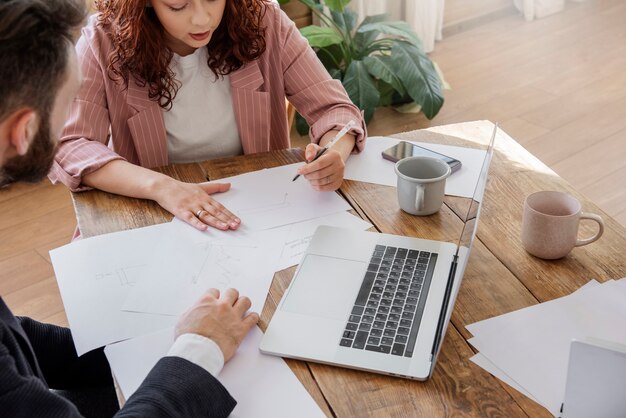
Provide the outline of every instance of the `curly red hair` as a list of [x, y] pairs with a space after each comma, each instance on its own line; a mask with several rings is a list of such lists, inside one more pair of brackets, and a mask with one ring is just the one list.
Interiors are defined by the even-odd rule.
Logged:
[[[153, 9], [146, 6], [146, 0], [96, 0], [96, 8], [100, 12], [99, 24], [107, 28], [114, 48], [108, 62], [109, 78], [122, 80], [127, 87], [132, 74], [139, 86], [148, 86], [150, 99], [157, 100], [162, 108], [170, 108], [179, 86], [169, 65], [174, 53], [167, 47], [164, 30]], [[209, 58], [207, 64], [216, 76], [226, 75], [240, 68], [246, 63], [259, 58], [266, 49], [265, 29], [262, 25], [267, 0], [227, 0], [221, 22], [207, 46]]]

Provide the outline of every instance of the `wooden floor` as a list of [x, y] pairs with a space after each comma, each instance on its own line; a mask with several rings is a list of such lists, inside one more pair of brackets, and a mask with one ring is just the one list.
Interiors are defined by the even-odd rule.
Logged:
[[[534, 22], [525, 22], [520, 15], [510, 15], [449, 37], [438, 43], [432, 57], [440, 66], [453, 90], [446, 91], [446, 102], [440, 114], [431, 122], [418, 115], [400, 114], [390, 109], [379, 109], [369, 127], [370, 135], [383, 135], [437, 125], [481, 119], [498, 120], [506, 131], [620, 222], [626, 226], [626, 58], [626, 4], [621, 0], [588, 0], [582, 3], [568, 2], [565, 12]], [[48, 254], [49, 249], [68, 243], [76, 225], [68, 191], [63, 187], [43, 182], [37, 185], [19, 185], [0, 191], [0, 293], [15, 313], [58, 324], [67, 324]]]

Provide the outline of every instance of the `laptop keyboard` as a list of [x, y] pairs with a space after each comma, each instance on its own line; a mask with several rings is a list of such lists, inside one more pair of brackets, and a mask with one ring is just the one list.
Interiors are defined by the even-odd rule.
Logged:
[[361, 287], [340, 341], [340, 346], [366, 350], [399, 356], [412, 357], [429, 286], [437, 257], [436, 253], [380, 245], [376, 245]]

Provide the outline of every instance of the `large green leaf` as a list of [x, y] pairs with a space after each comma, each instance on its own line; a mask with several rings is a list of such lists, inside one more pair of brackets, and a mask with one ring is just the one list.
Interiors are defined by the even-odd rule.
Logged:
[[358, 17], [356, 13], [349, 8], [346, 7], [343, 12], [339, 12], [331, 11], [331, 15], [333, 20], [341, 30], [342, 32], [346, 33], [351, 34], [356, 24]]
[[347, 70], [343, 80], [343, 84], [350, 98], [354, 104], [364, 111], [365, 121], [368, 122], [371, 118], [375, 109], [378, 104], [380, 96], [379, 92], [363, 61], [357, 60], [353, 60]]
[[377, 87], [380, 93], [380, 97], [378, 106], [382, 107], [383, 106], [389, 106], [393, 104], [393, 98], [396, 91], [393, 86], [387, 83], [382, 80], [377, 80]]
[[390, 22], [386, 21], [376, 22], [361, 25], [357, 30], [358, 33], [368, 32], [374, 30], [385, 34], [402, 37], [408, 40], [416, 46], [421, 47], [421, 43], [417, 35], [407, 22], [399, 21], [394, 21]]
[[389, 19], [389, 14], [387, 13], [382, 13], [384, 14], [370, 15], [365, 17], [359, 26], [360, 27], [361, 27], [368, 24], [386, 21], [387, 20]]
[[331, 45], [338, 44], [342, 42], [342, 38], [332, 29], [327, 27], [320, 27], [315, 25], [311, 25], [300, 29], [301, 34], [307, 39], [311, 47], [315, 48], [319, 48], [326, 47]]
[[401, 94], [405, 94], [405, 90], [402, 83], [395, 73], [391, 56], [387, 55], [372, 55], [364, 58], [363, 61], [368, 70], [369, 73], [373, 76], [384, 81], [392, 86], [397, 91]]
[[362, 31], [361, 28], [369, 24], [374, 23], [381, 22], [387, 20], [389, 16], [386, 14], [375, 15], [367, 16], [359, 26], [355, 33], [354, 40], [356, 46], [358, 50], [362, 50], [368, 47], [380, 34], [380, 30], [373, 29], [366, 31]]
[[444, 102], [441, 81], [434, 67], [432, 62], [420, 49], [413, 45], [403, 42], [395, 42], [391, 54], [393, 68], [397, 76], [401, 81], [410, 97], [418, 104], [422, 107], [422, 111], [428, 119], [431, 119], [438, 113]]
[[324, 3], [330, 10], [338, 12], [343, 12], [345, 7], [350, 1], [351, 0], [324, 0]]

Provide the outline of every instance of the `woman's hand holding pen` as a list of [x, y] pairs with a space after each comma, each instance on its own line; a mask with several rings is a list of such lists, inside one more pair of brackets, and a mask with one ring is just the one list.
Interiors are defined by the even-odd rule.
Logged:
[[[356, 123], [351, 120], [341, 131], [333, 130], [326, 133], [322, 138], [319, 145], [313, 144], [306, 145], [305, 153], [305, 157], [308, 163], [298, 169], [298, 175], [304, 176], [310, 183], [313, 188], [318, 191], [335, 191], [341, 186], [344, 177], [345, 163], [354, 148], [355, 143], [355, 139], [354, 135], [345, 133]], [[317, 158], [318, 153], [322, 152], [324, 146], [329, 147], [323, 154]]]
[[[314, 161], [304, 165], [297, 172], [305, 177], [316, 191], [336, 191], [341, 185], [343, 180], [345, 165], [343, 158], [340, 152], [329, 148], [323, 155]], [[315, 144], [310, 144], [306, 146], [305, 157], [307, 161], [313, 160], [322, 147]]]
[[174, 215], [200, 230], [205, 231], [209, 226], [222, 230], [237, 229], [242, 221], [209, 195], [225, 192], [230, 189], [230, 183], [185, 183], [169, 178], [157, 190], [157, 195], [154, 199], [159, 205]]

